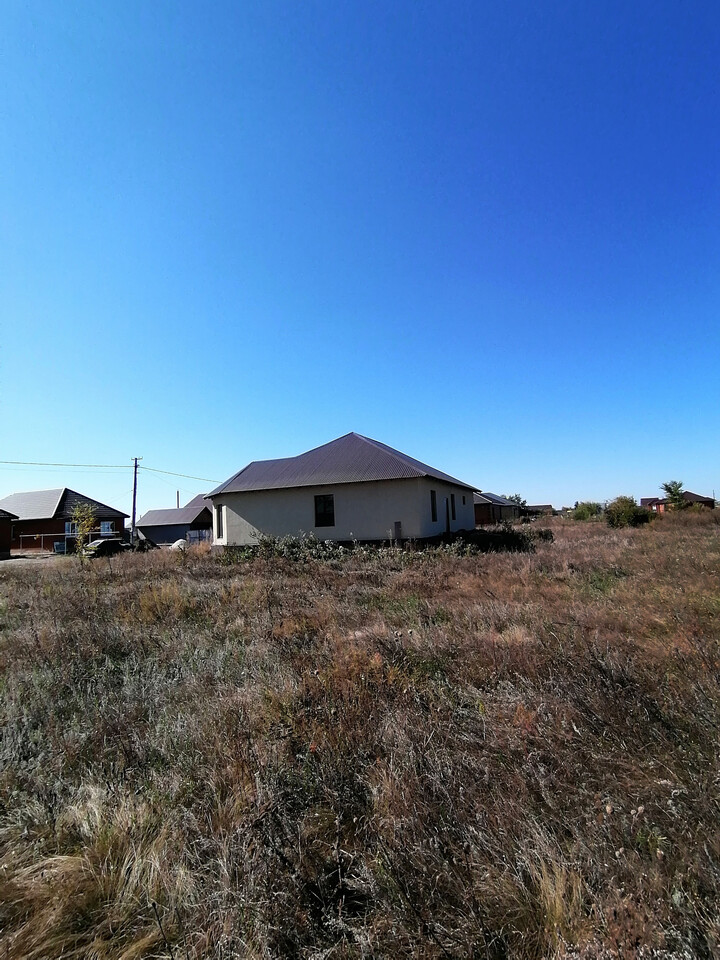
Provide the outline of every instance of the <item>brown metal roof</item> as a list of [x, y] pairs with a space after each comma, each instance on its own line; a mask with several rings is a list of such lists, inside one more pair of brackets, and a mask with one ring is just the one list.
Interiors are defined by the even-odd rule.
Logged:
[[295, 457], [252, 462], [208, 495], [212, 497], [225, 493], [398, 479], [429, 477], [472, 490], [476, 488], [375, 440], [351, 432], [335, 440]]
[[[695, 503], [714, 506], [715, 502], [712, 498], [699, 495], [690, 491], [683, 491], [682, 496], [685, 501], [689, 503]], [[661, 504], [666, 505], [671, 502], [667, 498], [641, 498], [641, 505], [646, 505]]]

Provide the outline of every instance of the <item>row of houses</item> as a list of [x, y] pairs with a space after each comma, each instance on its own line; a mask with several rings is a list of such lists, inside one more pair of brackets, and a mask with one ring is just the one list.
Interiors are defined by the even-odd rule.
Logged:
[[[516, 505], [495, 495], [479, 492], [478, 488], [373, 439], [353, 432], [294, 457], [252, 462], [207, 494], [200, 494], [182, 508], [148, 511], [136, 524], [140, 536], [160, 545], [182, 539], [197, 541], [210, 538], [216, 546], [255, 544], [259, 537], [310, 534], [322, 539], [365, 541], [419, 539], [475, 528], [476, 523], [490, 523], [515, 517]], [[117, 536], [123, 531], [127, 514], [66, 488], [9, 495], [0, 501], [5, 533], [0, 549], [37, 550], [64, 552], [76, 533], [72, 517], [74, 507], [81, 501], [91, 504], [98, 521], [93, 537]]]
[[[137, 523], [138, 536], [161, 546], [180, 540], [195, 542], [210, 540], [218, 547], [255, 544], [261, 536], [313, 535], [320, 539], [346, 541], [421, 540], [519, 518], [520, 513], [540, 515], [554, 512], [550, 504], [520, 508], [517, 502], [480, 489], [373, 439], [352, 432], [295, 457], [251, 462], [209, 493], [199, 494], [182, 508], [148, 511]], [[116, 537], [124, 533], [126, 514], [65, 487], [53, 490], [14, 494], [0, 500], [0, 556], [14, 549], [65, 552], [76, 534], [72, 511], [81, 501], [91, 504], [98, 524], [92, 537]], [[661, 513], [667, 502], [654, 498], [642, 502]], [[696, 501], [710, 500], [691, 495]]]

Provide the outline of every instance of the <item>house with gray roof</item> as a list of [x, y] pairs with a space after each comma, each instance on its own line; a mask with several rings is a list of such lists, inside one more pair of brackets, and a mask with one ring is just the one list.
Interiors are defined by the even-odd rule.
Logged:
[[212, 539], [212, 521], [211, 502], [205, 498], [205, 494], [199, 494], [183, 507], [172, 509], [160, 509], [147, 511], [137, 523], [137, 529], [141, 537], [159, 546], [171, 545], [179, 540], [185, 540], [190, 544]]
[[252, 462], [207, 495], [213, 504], [214, 544], [219, 547], [254, 544], [262, 536], [313, 535], [322, 540], [367, 541], [422, 539], [450, 532], [474, 529], [473, 493], [476, 488], [380, 442], [353, 432], [294, 457]]
[[124, 533], [124, 521], [128, 515], [116, 509], [66, 487], [47, 490], [31, 491], [15, 493], [0, 499], [0, 509], [14, 514], [16, 518], [12, 523], [11, 548], [15, 550], [30, 551], [65, 552], [70, 545], [74, 545], [76, 531], [72, 517], [75, 506], [87, 504], [93, 509], [96, 525], [91, 534], [91, 539], [102, 537], [118, 537]]
[[474, 506], [475, 524], [479, 526], [509, 521], [519, 518], [521, 509], [517, 503], [504, 497], [485, 491], [474, 493]]

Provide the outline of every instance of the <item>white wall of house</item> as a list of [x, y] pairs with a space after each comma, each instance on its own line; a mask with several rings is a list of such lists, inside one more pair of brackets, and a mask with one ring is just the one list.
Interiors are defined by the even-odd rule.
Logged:
[[[450, 531], [474, 530], [474, 512], [472, 490], [427, 478], [416, 479], [376, 481], [238, 493], [223, 493], [213, 497], [214, 543], [218, 545], [244, 545], [256, 543], [260, 535], [277, 536], [312, 534], [321, 540], [385, 540], [395, 538], [395, 523], [400, 522], [401, 538], [422, 538], [444, 533], [446, 529], [446, 514], [450, 514]], [[315, 527], [315, 496], [333, 494], [335, 526]], [[436, 491], [437, 519], [433, 522], [431, 514], [431, 490]], [[218, 536], [218, 507], [223, 510], [223, 537]], [[452, 519], [451, 498], [455, 497], [455, 520]]]

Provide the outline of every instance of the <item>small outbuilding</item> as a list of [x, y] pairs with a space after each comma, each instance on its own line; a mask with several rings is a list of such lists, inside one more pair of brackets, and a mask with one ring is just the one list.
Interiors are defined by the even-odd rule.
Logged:
[[473, 493], [476, 488], [384, 444], [353, 432], [300, 455], [276, 460], [253, 461], [208, 495], [213, 504], [214, 544], [219, 547], [257, 543], [261, 536], [313, 535], [322, 540], [369, 541], [424, 539], [447, 533], [474, 529]]
[[211, 502], [205, 498], [205, 494], [199, 494], [183, 507], [172, 509], [161, 509], [149, 511], [142, 516], [136, 525], [141, 537], [160, 546], [169, 546], [182, 539], [189, 544], [212, 540], [212, 521]]
[[482, 491], [474, 494], [474, 505], [475, 525], [480, 526], [493, 524], [518, 519], [520, 515], [520, 506], [515, 502], [504, 497], [486, 491]]

